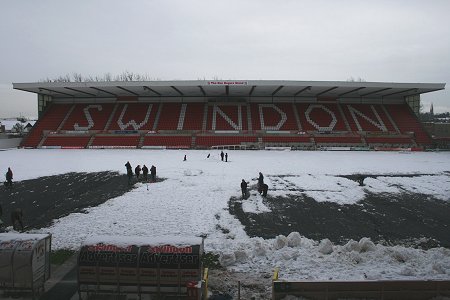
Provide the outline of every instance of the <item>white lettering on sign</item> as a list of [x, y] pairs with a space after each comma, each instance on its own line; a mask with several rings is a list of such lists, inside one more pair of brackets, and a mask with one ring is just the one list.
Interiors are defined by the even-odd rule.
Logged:
[[350, 105], [348, 105], [348, 108], [357, 127], [359, 131], [363, 131], [363, 130], [356, 116], [357, 115], [358, 115], [363, 118], [370, 123], [381, 130], [387, 132], [387, 128], [376, 110], [373, 105], [370, 105], [371, 109], [373, 112], [378, 122], [370, 118], [360, 111], [356, 109]]
[[[280, 130], [280, 129], [285, 123], [287, 119], [287, 114], [275, 105], [273, 104], [259, 104], [259, 112], [260, 118], [261, 130]], [[278, 123], [274, 126], [266, 126], [265, 123], [263, 111], [263, 108], [271, 108], [276, 111], [280, 115], [280, 119]]]
[[208, 85], [248, 85], [248, 82], [246, 81], [210, 81], [209, 80]]
[[[333, 130], [337, 123], [337, 119], [334, 113], [329, 109], [323, 105], [313, 104], [311, 105], [309, 105], [309, 106], [305, 112], [305, 116], [308, 122], [309, 123], [315, 128], [319, 131], [331, 131]], [[320, 109], [329, 114], [332, 118], [328, 126], [322, 126], [312, 119], [310, 115], [313, 109]]]
[[216, 105], [213, 106], [212, 125], [212, 130], [216, 130], [216, 115], [218, 114], [223, 117], [223, 118], [233, 129], [238, 130], [242, 130], [242, 118], [241, 105], [237, 105], [238, 113], [238, 124], [237, 124]]
[[102, 111], [102, 106], [100, 105], [88, 105], [83, 109], [85, 117], [88, 122], [88, 126], [80, 126], [79, 123], [75, 123], [74, 125], [74, 129], [77, 130], [88, 130], [94, 126], [94, 122], [91, 115], [90, 114], [89, 110], [92, 108], [96, 108], [98, 111]]
[[132, 126], [134, 130], [138, 130], [139, 129], [147, 123], [149, 118], [152, 107], [153, 104], [149, 104], [144, 120], [138, 124], [135, 120], [131, 120], [124, 124], [123, 121], [123, 117], [128, 107], [128, 104], [125, 104], [123, 108], [119, 118], [117, 122], [118, 125], [121, 130], [125, 130], [127, 127]]

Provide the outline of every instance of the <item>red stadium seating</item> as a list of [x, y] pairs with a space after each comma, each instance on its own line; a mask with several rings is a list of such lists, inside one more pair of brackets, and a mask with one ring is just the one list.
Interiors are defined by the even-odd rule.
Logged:
[[[138, 148], [142, 147], [203, 148], [215, 146], [251, 145], [262, 146], [307, 144], [321, 146], [345, 146], [352, 145], [376, 147], [415, 147], [422, 145], [429, 146], [432, 142], [420, 123], [407, 104], [340, 104], [332, 102], [298, 103], [253, 103], [249, 104], [240, 102], [232, 103], [155, 103], [123, 103], [52, 104], [44, 115], [37, 123], [23, 144], [24, 147], [52, 146], [73, 147], [125, 147]], [[67, 131], [89, 131], [89, 136], [69, 135]], [[59, 131], [56, 135], [46, 136], [49, 131]], [[248, 106], [251, 112], [248, 116]]]
[[113, 109], [114, 104], [77, 104], [67, 119], [64, 123], [62, 130], [76, 131], [99, 130], [103, 130]]
[[151, 103], [123, 103], [118, 105], [115, 113], [107, 129], [108, 130], [145, 130], [147, 131], [152, 130], [159, 105]]
[[425, 145], [431, 145], [432, 141], [430, 137], [407, 104], [400, 105], [385, 105], [386, 109], [395, 121], [399, 129], [403, 133], [413, 133], [415, 139], [418, 144]]
[[44, 130], [52, 131], [56, 131], [61, 123], [65, 117], [67, 113], [72, 106], [72, 104], [52, 104], [34, 126], [30, 133], [24, 140], [21, 147], [37, 147], [42, 139]]
[[203, 121], [203, 116], [205, 104], [203, 103], [187, 103], [189, 104], [185, 104], [186, 108], [184, 121], [183, 123], [182, 130], [202, 130]]
[[122, 148], [120, 147], [129, 148], [137, 148], [140, 139], [140, 135], [97, 135], [94, 139], [91, 146], [93, 148]]
[[161, 115], [160, 113], [160, 115], [158, 124], [156, 130], [177, 130], [181, 111], [182, 106], [181, 103], [165, 103], [160, 105], [162, 105]]
[[239, 135], [233, 136], [225, 136], [215, 135], [213, 136], [197, 136], [196, 139], [196, 145], [201, 146], [208, 146], [206, 147], [225, 145], [240, 145], [246, 143], [256, 143], [258, 139], [254, 136], [243, 136]]
[[385, 137], [366, 137], [365, 139], [368, 144], [379, 144], [398, 145], [402, 145], [411, 146], [413, 143], [411, 139], [412, 138], [406, 137], [387, 136]]
[[341, 113], [337, 104], [321, 103], [317, 103], [313, 104], [297, 104], [296, 106], [303, 131], [323, 131], [327, 132], [332, 131], [347, 131], [346, 125]]
[[338, 136], [340, 135], [333, 136], [329, 136], [324, 135], [320, 136], [315, 136], [314, 139], [316, 143], [321, 144], [362, 144], [362, 141], [360, 136]]
[[166, 135], [159, 135], [153, 134], [155, 135], [149, 135], [145, 136], [143, 144], [143, 147], [160, 146], [162, 146], [170, 148], [190, 148], [192, 144], [192, 137], [190, 136], [180, 136], [174, 135], [170, 136]]
[[[206, 130], [225, 130], [240, 131], [248, 129], [247, 106], [238, 104], [234, 105], [223, 105], [215, 104], [208, 107], [207, 126]], [[240, 113], [240, 123], [239, 120], [239, 111]]]
[[358, 131], [381, 132], [391, 132], [395, 131], [395, 129], [384, 112], [384, 111], [381, 105], [353, 104], [343, 105], [344, 112], [352, 131]]
[[45, 140], [43, 144], [44, 147], [48, 147], [59, 146], [63, 148], [85, 148], [87, 145], [91, 137], [89, 136], [67, 136], [49, 135]]
[[266, 104], [251, 104], [251, 112], [252, 124], [253, 130], [280, 131], [298, 131], [299, 129], [296, 120], [293, 108], [292, 103], [284, 103], [276, 104], [268, 103]]
[[312, 138], [308, 135], [288, 136], [278, 136], [270, 135], [268, 136], [263, 136], [261, 140], [265, 143], [310, 143]]

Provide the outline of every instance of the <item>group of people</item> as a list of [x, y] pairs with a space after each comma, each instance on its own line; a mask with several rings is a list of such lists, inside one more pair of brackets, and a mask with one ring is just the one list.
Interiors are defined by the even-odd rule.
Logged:
[[[257, 188], [258, 186], [258, 192], [264, 197], [268, 196], [267, 195], [268, 189], [268, 185], [264, 183], [264, 177], [262, 173], [260, 172], [259, 171], [258, 183]], [[248, 184], [250, 184], [243, 179], [242, 178], [241, 185], [241, 190], [243, 199], [247, 199], [249, 195], [248, 192]]]
[[224, 153], [222, 150], [220, 155], [221, 157], [221, 161], [224, 161], [224, 157], [225, 158], [225, 162], [229, 161], [228, 160], [228, 153]]
[[125, 166], [127, 170], [128, 182], [130, 185], [134, 174], [135, 176], [136, 176], [136, 180], [139, 181], [140, 180], [141, 170], [142, 172], [143, 181], [147, 182], [148, 180], [148, 176], [150, 170], [150, 178], [152, 182], [156, 182], [156, 168], [153, 164], [150, 169], [149, 171], [148, 167], [144, 164], [142, 168], [138, 165], [134, 168], [134, 173], [133, 175], [133, 170], [131, 165], [129, 161], [125, 164]]
[[[222, 161], [223, 161], [227, 162], [228, 160], [228, 153], [224, 153], [222, 150], [220, 154], [221, 160]], [[207, 156], [207, 158], [210, 158], [210, 152]], [[186, 157], [185, 155], [185, 159], [186, 161]]]

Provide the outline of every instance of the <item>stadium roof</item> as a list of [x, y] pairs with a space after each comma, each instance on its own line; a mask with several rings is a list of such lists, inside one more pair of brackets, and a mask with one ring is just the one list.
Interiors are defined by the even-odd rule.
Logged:
[[322, 99], [356, 98], [360, 99], [369, 98], [396, 99], [445, 89], [445, 83], [400, 83], [366, 82], [315, 81], [253, 80], [198, 80], [194, 81], [118, 81], [92, 82], [49, 82], [27, 83], [13, 83], [13, 88], [38, 94], [49, 95], [58, 98], [100, 98], [123, 97], [147, 97], [156, 98], [171, 97], [236, 98], [258, 97], [287, 98], [313, 98]]

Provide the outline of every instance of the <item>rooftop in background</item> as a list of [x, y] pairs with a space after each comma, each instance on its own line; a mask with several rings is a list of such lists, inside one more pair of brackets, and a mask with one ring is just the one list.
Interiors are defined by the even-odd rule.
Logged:
[[402, 83], [368, 82], [320, 81], [294, 81], [272, 80], [198, 80], [196, 81], [130, 81], [78, 82], [48, 82], [26, 83], [13, 83], [13, 88], [38, 94], [52, 96], [56, 98], [100, 98], [123, 97], [168, 98], [172, 97], [181, 98], [227, 98], [270, 97], [275, 100], [284, 98], [303, 99], [337, 99], [344, 98], [367, 99], [396, 99], [445, 89], [445, 83]]

